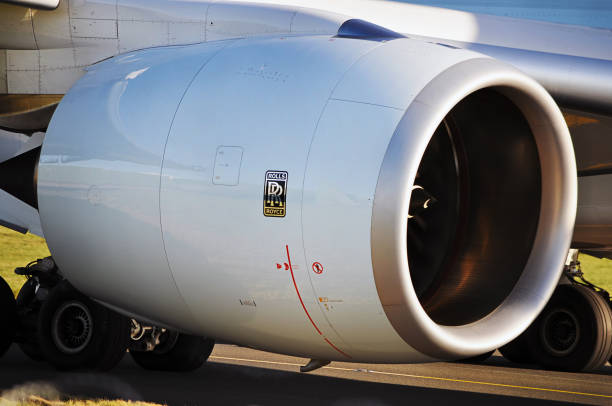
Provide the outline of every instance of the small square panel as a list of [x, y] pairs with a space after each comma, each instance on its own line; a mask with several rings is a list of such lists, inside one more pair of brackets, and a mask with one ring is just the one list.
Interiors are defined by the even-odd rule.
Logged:
[[239, 181], [241, 162], [244, 148], [235, 146], [219, 146], [217, 149], [213, 175], [213, 183], [217, 185], [222, 185], [233, 186], [238, 185]]

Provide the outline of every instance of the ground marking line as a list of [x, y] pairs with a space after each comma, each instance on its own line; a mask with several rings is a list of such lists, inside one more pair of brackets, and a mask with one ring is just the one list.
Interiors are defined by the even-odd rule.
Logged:
[[[533, 387], [477, 381], [427, 376], [377, 371], [368, 369], [367, 372], [382, 375], [398, 376], [411, 378], [443, 381], [450, 382], [464, 383], [491, 386], [541, 391], [588, 396], [593, 397], [612, 398], [612, 395], [608, 395], [589, 393], [562, 390], [556, 389]], [[301, 364], [272, 361], [246, 359], [242, 358], [237, 358], [218, 356], [211, 356], [208, 358], [214, 358], [224, 360], [238, 361], [269, 364], [273, 364], [291, 366], [301, 366]], [[357, 372], [356, 369], [326, 366], [323, 369], [337, 370], [351, 372]]]
[[253, 362], [257, 363], [274, 364], [292, 366], [302, 366], [302, 364], [272, 361], [258, 360], [245, 359], [241, 358], [237, 358], [218, 356], [214, 356], [212, 355], [208, 358], [213, 358], [227, 360], [238, 361]]

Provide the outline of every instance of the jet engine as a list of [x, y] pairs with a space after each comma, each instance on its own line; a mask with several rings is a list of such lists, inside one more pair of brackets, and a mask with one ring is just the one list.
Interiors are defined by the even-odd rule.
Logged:
[[405, 363], [470, 357], [499, 347], [521, 334], [542, 310], [557, 285], [571, 239], [576, 209], [576, 179], [572, 146], [564, 119], [553, 100], [540, 85], [514, 68], [477, 53], [403, 37], [362, 24], [329, 36], [264, 37], [142, 50], [115, 57], [90, 67], [59, 104], [44, 140], [38, 170], [38, 207], [46, 241], [63, 275], [82, 292], [127, 315], [164, 326], [268, 350], [326, 360]]

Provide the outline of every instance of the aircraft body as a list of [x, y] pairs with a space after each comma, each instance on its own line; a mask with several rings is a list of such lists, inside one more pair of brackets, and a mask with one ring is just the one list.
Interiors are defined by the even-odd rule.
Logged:
[[[603, 29], [506, 18], [445, 9], [378, 1], [286, 1], [32, 1], [0, 5], [0, 70], [0, 91], [5, 93], [0, 127], [25, 135], [0, 138], [4, 156], [0, 216], [3, 226], [44, 235], [61, 273], [77, 290], [136, 321], [322, 361], [414, 362], [471, 357], [501, 347], [523, 333], [545, 307], [557, 285], [570, 246], [607, 255], [612, 245], [612, 197], [610, 193], [612, 146], [606, 137], [612, 125], [612, 32]], [[579, 369], [597, 367], [612, 354], [612, 340], [605, 341], [581, 362]], [[608, 310], [600, 324], [612, 322]], [[604, 299], [590, 298], [595, 307]]]

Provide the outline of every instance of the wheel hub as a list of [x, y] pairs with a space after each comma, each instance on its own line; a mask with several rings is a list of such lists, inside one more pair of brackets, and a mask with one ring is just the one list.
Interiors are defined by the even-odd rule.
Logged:
[[542, 324], [540, 334], [546, 350], [552, 355], [560, 357], [568, 355], [577, 347], [580, 336], [580, 329], [578, 321], [574, 314], [564, 309], [557, 309], [548, 314]]
[[83, 303], [77, 301], [73, 301], [62, 304], [55, 313], [52, 322], [52, 340], [59, 350], [67, 354], [75, 354], [83, 350], [90, 343], [92, 336], [93, 318], [88, 308]]

